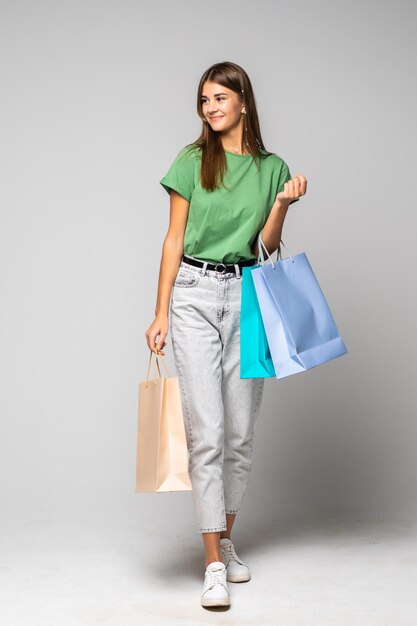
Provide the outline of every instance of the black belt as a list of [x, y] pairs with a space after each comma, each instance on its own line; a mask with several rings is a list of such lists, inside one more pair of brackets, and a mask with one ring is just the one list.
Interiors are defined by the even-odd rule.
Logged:
[[[235, 272], [235, 264], [224, 264], [220, 262], [213, 264], [207, 262], [207, 266], [206, 269], [211, 270], [215, 270], [221, 273], [231, 272]], [[182, 259], [187, 263], [199, 267], [203, 267], [205, 262], [191, 258], [185, 255], [182, 255]], [[255, 265], [258, 259], [254, 258], [248, 260], [240, 261], [236, 263], [239, 267], [250, 266]]]

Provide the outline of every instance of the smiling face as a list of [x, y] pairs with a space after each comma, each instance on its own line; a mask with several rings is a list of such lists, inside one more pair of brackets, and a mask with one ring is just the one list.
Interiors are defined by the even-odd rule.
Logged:
[[201, 100], [201, 104], [203, 116], [208, 122], [213, 130], [219, 132], [226, 132], [237, 127], [242, 119], [242, 113], [245, 109], [236, 92], [214, 82], [206, 81], [203, 86]]

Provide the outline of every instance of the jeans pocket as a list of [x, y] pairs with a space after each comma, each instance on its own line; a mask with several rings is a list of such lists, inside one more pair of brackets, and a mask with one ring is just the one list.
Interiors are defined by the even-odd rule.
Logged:
[[191, 269], [185, 268], [182, 265], [179, 270], [175, 279], [174, 284], [177, 287], [195, 287], [198, 283], [201, 276], [200, 272]]

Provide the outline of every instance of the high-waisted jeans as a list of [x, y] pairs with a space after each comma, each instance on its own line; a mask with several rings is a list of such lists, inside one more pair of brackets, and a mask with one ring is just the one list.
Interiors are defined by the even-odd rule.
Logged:
[[188, 469], [192, 486], [192, 495], [200, 532], [214, 532], [226, 530], [226, 513], [236, 513], [240, 508], [248, 482], [252, 461], [254, 433], [254, 424], [259, 414], [264, 386], [264, 378], [240, 379], [240, 324], [241, 274], [239, 266], [235, 265], [238, 275], [233, 272], [222, 273], [202, 267], [197, 267], [187, 263], [182, 259], [173, 287], [170, 308], [170, 326], [174, 360], [178, 375], [189, 458]]

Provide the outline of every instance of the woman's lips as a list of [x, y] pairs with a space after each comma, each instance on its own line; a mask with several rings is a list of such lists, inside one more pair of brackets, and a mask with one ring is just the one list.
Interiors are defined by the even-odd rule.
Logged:
[[216, 116], [214, 117], [210, 117], [209, 119], [213, 121], [215, 121], [222, 118], [224, 116]]

